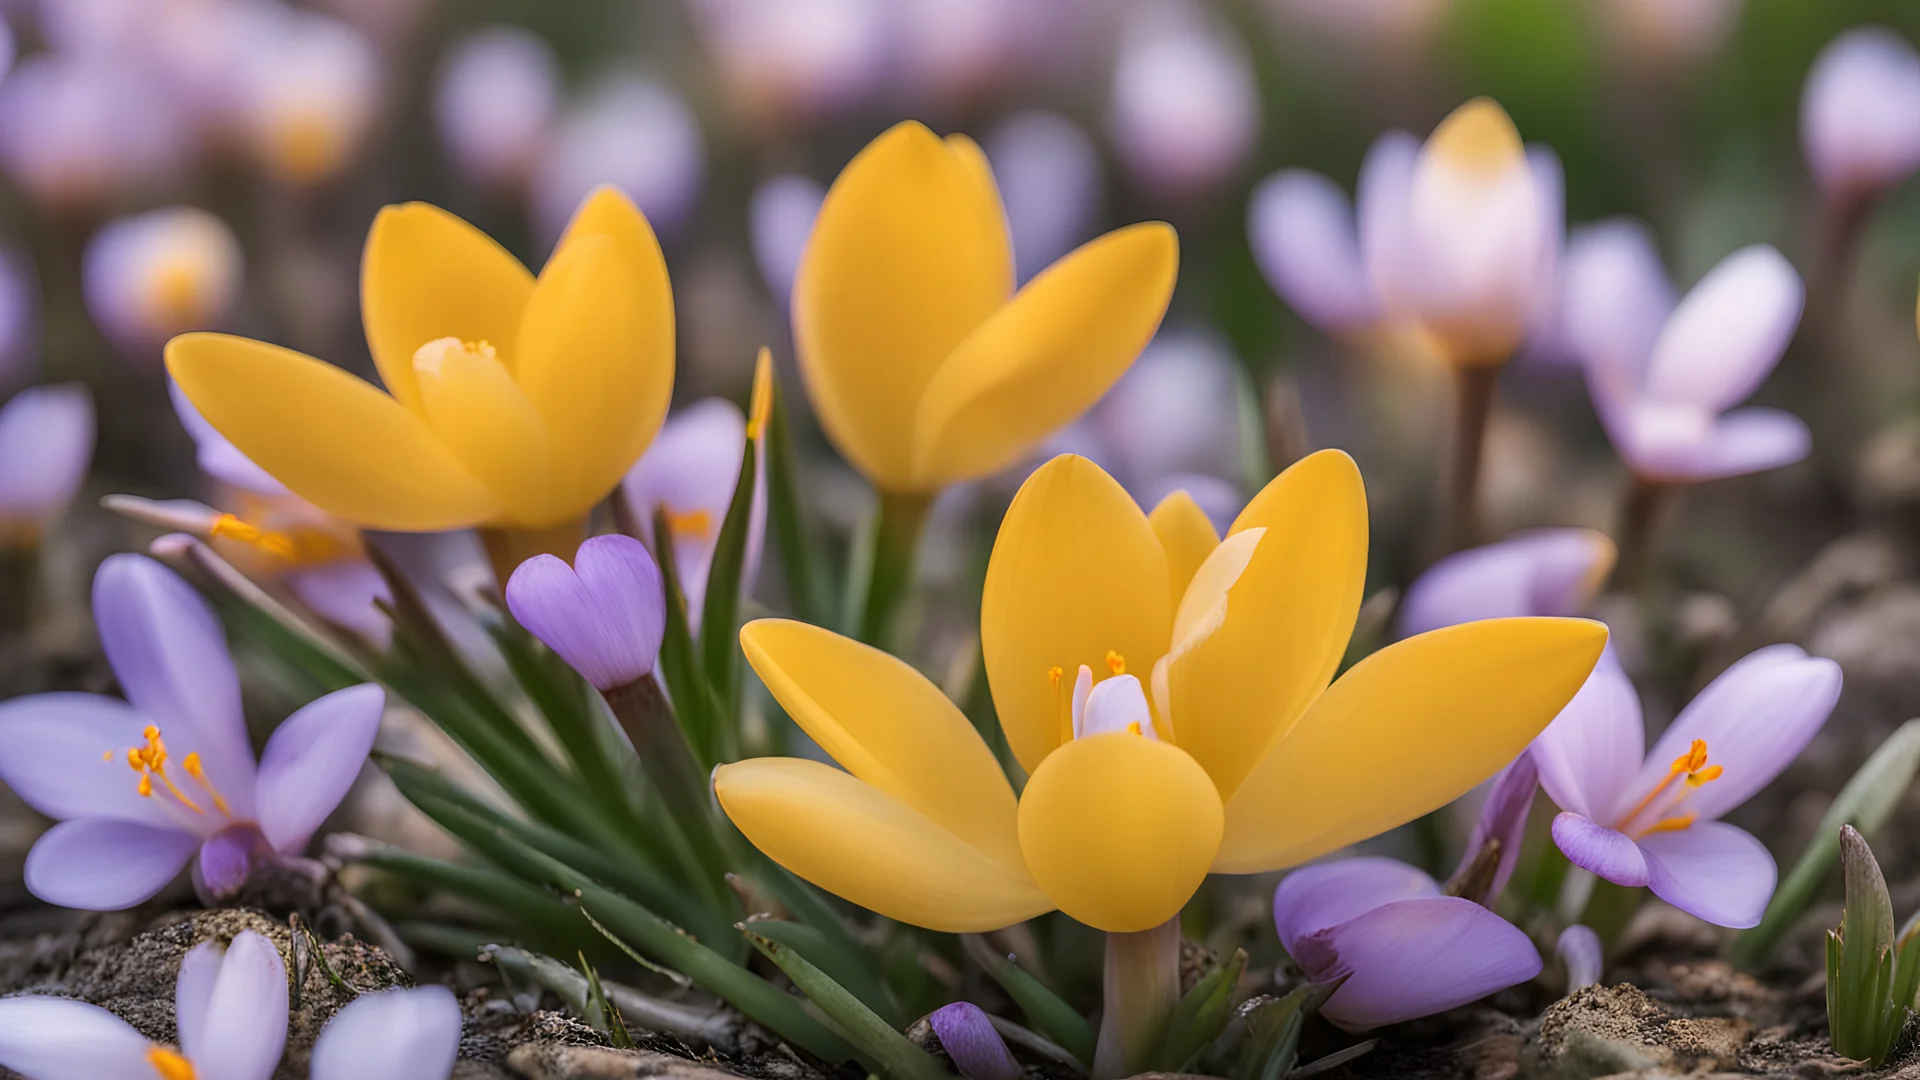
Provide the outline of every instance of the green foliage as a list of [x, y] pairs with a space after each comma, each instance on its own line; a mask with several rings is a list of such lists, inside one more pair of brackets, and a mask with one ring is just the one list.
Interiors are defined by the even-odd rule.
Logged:
[[[1841, 927], [1829, 933], [1827, 941], [1827, 1002], [1831, 1042], [1836, 1054], [1880, 1066], [1886, 1061], [1905, 1025], [1913, 1003], [1912, 990], [1920, 968], [1920, 949], [1913, 948], [1910, 934], [1897, 949], [1890, 898], [1880, 868], [1865, 840], [1850, 826], [1842, 826], [1839, 840], [1846, 891], [1846, 904]], [[1905, 987], [1905, 998], [1896, 997], [1896, 986]]]
[[792, 948], [743, 925], [739, 928], [751, 944], [774, 963], [820, 1010], [840, 1033], [856, 1047], [859, 1058], [872, 1071], [897, 1080], [949, 1080], [949, 1075], [932, 1056], [917, 1047], [854, 995]]
[[1096, 1046], [1095, 1033], [1087, 1022], [1073, 1007], [1007, 956], [998, 953], [984, 937], [970, 934], [961, 937], [966, 954], [1014, 1000], [1033, 1028], [1069, 1052], [1085, 1066], [1091, 1064]]

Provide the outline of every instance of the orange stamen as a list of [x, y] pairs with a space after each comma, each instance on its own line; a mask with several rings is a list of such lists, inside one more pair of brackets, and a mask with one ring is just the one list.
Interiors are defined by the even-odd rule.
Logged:
[[1692, 812], [1662, 819], [1636, 834], [1636, 839], [1645, 836], [1662, 832], [1681, 831], [1690, 827], [1696, 822], [1698, 815]]
[[1708, 766], [1708, 745], [1704, 739], [1694, 739], [1686, 751], [1672, 761], [1667, 776], [1620, 820], [1622, 830], [1637, 836], [1666, 831], [1677, 831], [1690, 827], [1697, 818], [1697, 814], [1689, 813], [1660, 818], [1652, 825], [1635, 833], [1630, 829], [1631, 823], [1646, 813], [1670, 791], [1676, 782], [1684, 777], [1687, 789], [1678, 799], [1668, 799], [1663, 806], [1668, 810], [1694, 789], [1720, 778], [1725, 769], [1718, 765]]
[[196, 1071], [193, 1065], [178, 1052], [166, 1047], [154, 1046], [146, 1053], [146, 1060], [155, 1070], [162, 1080], [196, 1080]]
[[1118, 676], [1126, 673], [1126, 662], [1124, 656], [1116, 651], [1109, 650], [1105, 659], [1111, 676]]
[[228, 538], [254, 547], [270, 555], [289, 560], [295, 559], [296, 546], [291, 538], [282, 533], [264, 530], [232, 514], [220, 514], [209, 527], [209, 538]]

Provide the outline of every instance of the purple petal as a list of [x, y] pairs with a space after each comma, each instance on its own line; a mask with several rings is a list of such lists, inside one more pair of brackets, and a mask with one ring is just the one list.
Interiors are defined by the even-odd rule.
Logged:
[[1705, 442], [1685, 458], [1651, 469], [1635, 468], [1646, 475], [1697, 482], [1753, 473], [1791, 464], [1807, 457], [1811, 449], [1811, 432], [1803, 420], [1782, 410], [1755, 407], [1737, 410], [1720, 417]]
[[94, 613], [103, 648], [127, 698], [158, 726], [175, 761], [198, 752], [208, 778], [223, 793], [235, 817], [245, 819], [254, 816], [254, 763], [241, 705], [239, 681], [220, 625], [211, 607], [186, 581], [160, 563], [139, 554], [110, 555], [96, 572], [93, 594]]
[[929, 1015], [928, 1020], [940, 1042], [961, 1074], [971, 1080], [1019, 1080], [1023, 1071], [987, 1015], [975, 1005], [967, 1002], [956, 1002], [940, 1008]]
[[1731, 254], [1702, 278], [1678, 305], [1657, 339], [1643, 384], [1644, 394], [1655, 400], [1696, 406], [1714, 412], [1724, 411], [1749, 396], [1771, 372], [1797, 327], [1804, 302], [1804, 287], [1797, 272], [1773, 247], [1755, 244]]
[[1266, 179], [1253, 192], [1249, 207], [1249, 236], [1257, 262], [1274, 290], [1303, 317], [1326, 334], [1345, 335], [1364, 332], [1380, 319], [1379, 307], [1362, 257], [1356, 220], [1346, 195], [1327, 177], [1305, 170], [1288, 168]]
[[763, 183], [753, 194], [749, 211], [749, 222], [753, 252], [762, 277], [773, 297], [784, 309], [788, 304], [800, 259], [825, 196], [825, 189], [811, 178], [786, 174]]
[[357, 634], [383, 653], [391, 645], [392, 623], [376, 602], [392, 600], [389, 584], [371, 562], [357, 558], [349, 558], [289, 573], [284, 579], [304, 605], [325, 620]]
[[1857, 27], [1838, 36], [1820, 52], [1807, 76], [1800, 109], [1800, 136], [1810, 170], [1828, 198], [1846, 198], [1896, 186], [1920, 167], [1920, 57], [1901, 35], [1881, 27]]
[[1533, 743], [1530, 752], [1539, 771], [1542, 786], [1557, 807], [1593, 819], [1612, 820], [1615, 810], [1627, 796], [1642, 765], [1645, 735], [1638, 696], [1609, 645], [1585, 685]]
[[1501, 846], [1497, 868], [1487, 891], [1481, 895], [1470, 895], [1466, 898], [1487, 907], [1502, 892], [1516, 865], [1538, 782], [1538, 772], [1530, 754], [1524, 752], [1494, 778], [1470, 836], [1465, 854], [1455, 874], [1456, 878], [1473, 864], [1488, 840], [1497, 840]]
[[1571, 994], [1579, 989], [1599, 983], [1604, 972], [1604, 945], [1596, 932], [1585, 925], [1576, 924], [1566, 928], [1557, 940], [1556, 951], [1566, 968], [1568, 981], [1567, 992]]
[[1550, 338], [1556, 332], [1561, 298], [1559, 283], [1566, 233], [1564, 168], [1556, 153], [1547, 145], [1533, 144], [1526, 147], [1526, 155], [1540, 203], [1540, 230], [1543, 241], [1540, 248], [1533, 307], [1528, 320], [1528, 342]]
[[1552, 833], [1555, 843], [1573, 864], [1615, 884], [1630, 887], [1640, 887], [1649, 884], [1650, 872], [1648, 860], [1634, 840], [1619, 831], [1598, 824], [1576, 813], [1562, 812], [1553, 820]]
[[182, 1045], [191, 1042], [196, 1046], [202, 1043], [214, 991], [220, 972], [225, 949], [218, 941], [208, 940], [195, 945], [182, 959], [176, 981], [175, 998], [177, 1038]]
[[433, 100], [434, 119], [443, 143], [463, 171], [485, 184], [504, 185], [520, 182], [537, 159], [549, 131], [560, 93], [560, 66], [551, 46], [540, 35], [518, 27], [495, 25], [472, 31], [447, 49], [436, 73]]
[[1002, 200], [1013, 244], [1018, 280], [1024, 282], [1093, 235], [1093, 218], [1102, 203], [1102, 175], [1098, 148], [1084, 130], [1061, 114], [1037, 110], [1020, 113], [1000, 123], [983, 141]]
[[181, 1051], [194, 1063], [198, 1080], [264, 1080], [274, 1074], [285, 1045], [288, 1026], [289, 986], [284, 963], [273, 943], [255, 931], [242, 931], [225, 951], [199, 1029], [181, 1029]]
[[664, 634], [665, 612], [661, 574], [641, 542], [621, 534], [591, 538], [580, 547], [573, 568], [552, 555], [536, 556], [515, 569], [505, 589], [508, 605], [516, 619], [597, 688], [607, 690], [630, 683], [651, 672]]
[[598, 185], [611, 184], [631, 198], [657, 232], [671, 234], [698, 202], [706, 169], [706, 148], [698, 120], [674, 86], [650, 76], [630, 71], [604, 77], [575, 99], [559, 118], [545, 150], [536, 161], [530, 187], [531, 206], [545, 236], [556, 239], [584, 198]]
[[1831, 714], [1841, 690], [1842, 676], [1839, 666], [1828, 659], [1811, 657], [1794, 645], [1776, 645], [1757, 651], [1734, 664], [1700, 692], [1667, 729], [1650, 754], [1632, 790], [1643, 793], [1664, 779], [1671, 765], [1697, 739], [1707, 743], [1708, 764], [1722, 766], [1720, 778], [1697, 787], [1683, 807], [1705, 819], [1717, 818], [1752, 797], [1796, 759]]
[[438, 985], [368, 994], [357, 998], [333, 1016], [314, 1045], [311, 1062], [311, 1080], [446, 1080], [453, 1069], [464, 1019], [458, 1002], [448, 988]]
[[1446, 1011], [1531, 979], [1543, 969], [1540, 956], [1525, 933], [1476, 903], [1455, 897], [1433, 897], [1389, 903], [1316, 935], [1337, 955], [1337, 964], [1322, 980], [1347, 975], [1347, 980], [1322, 1007], [1321, 1014], [1346, 1031], [1360, 1031]]
[[1561, 331], [1570, 349], [1579, 357], [1601, 396], [1623, 401], [1637, 395], [1655, 343], [1676, 301], [1650, 233], [1640, 222], [1624, 217], [1609, 219], [1573, 232], [1562, 267]]
[[1408, 204], [1414, 166], [1419, 153], [1420, 141], [1405, 131], [1388, 131], [1375, 140], [1362, 163], [1356, 190], [1355, 206], [1362, 263], [1371, 279], [1373, 292], [1390, 314], [1402, 305], [1408, 288]]
[[1298, 957], [1296, 946], [1311, 935], [1350, 920], [1373, 909], [1392, 902], [1441, 895], [1440, 887], [1428, 874], [1399, 861], [1382, 857], [1360, 857], [1302, 867], [1288, 874], [1276, 889], [1273, 906], [1276, 929], [1283, 947]]
[[49, 693], [22, 697], [0, 704], [0, 779], [33, 809], [53, 819], [108, 818], [155, 825], [172, 824], [158, 801], [138, 795], [138, 776], [127, 764], [127, 749], [145, 744], [141, 733], [148, 721], [144, 715], [118, 699], [79, 693]]
[[377, 685], [365, 684], [340, 690], [309, 703], [282, 723], [270, 738], [262, 754], [258, 787], [260, 829], [273, 849], [284, 854], [297, 854], [346, 794], [365, 763], [377, 735], [385, 703], [385, 691]]
[[146, 1055], [153, 1045], [126, 1022], [107, 1010], [76, 1000], [36, 996], [25, 996], [0, 1000], [0, 1066], [33, 1080], [116, 1080], [123, 1077], [144, 1077], [154, 1075]]
[[1708, 922], [1737, 930], [1757, 926], [1773, 893], [1777, 878], [1776, 863], [1763, 845], [1747, 832], [1722, 822], [1706, 821], [1681, 830], [1654, 834], [1639, 841], [1650, 870], [1650, 887], [1661, 899]]
[[1409, 587], [1400, 612], [1400, 634], [1405, 637], [1460, 623], [1489, 618], [1533, 616], [1575, 616], [1583, 613], [1614, 564], [1615, 548], [1611, 540], [1598, 531], [1576, 528], [1547, 528], [1520, 533], [1504, 541], [1453, 554], [1436, 563]]
[[29, 388], [0, 406], [0, 525], [17, 522], [37, 527], [49, 519], [71, 499], [85, 477], [94, 446], [95, 422], [91, 397], [85, 388], [77, 384]]
[[114, 820], [96, 819], [59, 822], [42, 835], [28, 854], [23, 872], [27, 889], [39, 899], [60, 906], [86, 910], [123, 910], [150, 899], [177, 876], [200, 847], [200, 838], [191, 833]]
[[1116, 476], [1137, 493], [1150, 480], [1176, 474], [1236, 475], [1241, 452], [1237, 427], [1220, 419], [1234, 414], [1238, 400], [1237, 380], [1242, 369], [1230, 342], [1210, 327], [1163, 329], [1090, 414], [1095, 428], [1107, 442]]
[[229, 900], [243, 888], [251, 875], [256, 859], [271, 852], [259, 830], [249, 823], [229, 827], [209, 838], [201, 845], [194, 869], [196, 888], [202, 892], [202, 899], [214, 904]]
[[174, 381], [168, 379], [168, 389], [177, 417], [196, 446], [196, 461], [202, 471], [223, 482], [254, 493], [266, 495], [283, 495], [287, 493], [284, 486], [243, 454], [203, 418]]
[[[731, 401], [708, 397], [671, 415], [655, 440], [623, 480], [621, 492], [634, 519], [650, 532], [656, 510], [663, 508], [685, 525], [673, 531], [674, 555], [692, 627], [698, 629], [714, 549], [737, 485], [745, 437], [745, 418]], [[749, 525], [749, 546], [743, 570], [743, 589], [755, 579], [764, 533], [766, 484], [757, 482]]]
[[1252, 150], [1260, 125], [1260, 97], [1246, 46], [1205, 9], [1170, 6], [1129, 7], [1113, 62], [1109, 120], [1110, 137], [1123, 163], [1148, 187], [1168, 196], [1196, 196], [1232, 174]]

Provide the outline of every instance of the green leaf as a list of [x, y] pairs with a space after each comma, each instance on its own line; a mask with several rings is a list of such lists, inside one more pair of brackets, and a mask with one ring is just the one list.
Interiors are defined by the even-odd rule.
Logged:
[[1070, 1052], [1086, 1067], [1092, 1062], [1096, 1044], [1093, 1029], [1074, 1008], [1007, 956], [1000, 953], [982, 935], [966, 934], [961, 937], [964, 951], [984, 972], [1001, 986], [1020, 1008], [1031, 1026]]
[[1884, 878], [1866, 841], [1850, 826], [1841, 826], [1840, 844], [1846, 895], [1841, 929], [1829, 935], [1829, 969], [1828, 1002], [1830, 1037], [1836, 1054], [1881, 1065], [1890, 1053], [1906, 1018], [1906, 1009], [1893, 1001], [1895, 970], [1893, 915]]
[[[689, 744], [704, 762], [713, 739], [710, 730], [721, 721], [719, 698], [708, 680], [692, 635], [679, 571], [673, 551], [670, 528], [663, 508], [657, 510], [652, 524], [653, 552], [662, 573], [667, 616], [660, 657], [660, 669], [675, 704], [675, 713]], [[706, 763], [709, 768], [719, 763], [717, 759]]]
[[1232, 1017], [1233, 999], [1239, 980], [1247, 965], [1247, 954], [1237, 948], [1226, 964], [1216, 966], [1204, 975], [1177, 1004], [1167, 1020], [1158, 1045], [1151, 1053], [1152, 1068], [1160, 1071], [1183, 1072], [1187, 1064], [1221, 1034]]
[[519, 685], [539, 710], [587, 790], [608, 818], [638, 833], [643, 831], [629, 799], [616, 754], [632, 755], [625, 745], [612, 736], [611, 727], [596, 705], [592, 691], [586, 681], [513, 620], [504, 617], [482, 621]]
[[1840, 791], [1815, 829], [1807, 846], [1781, 882], [1760, 924], [1735, 938], [1729, 954], [1738, 967], [1753, 969], [1765, 964], [1781, 940], [1793, 929], [1818, 897], [1839, 855], [1839, 832], [1841, 825], [1851, 825], [1870, 840], [1887, 822], [1920, 770], [1920, 718], [1906, 722], [1882, 743]]
[[770, 522], [785, 579], [789, 603], [797, 619], [824, 626], [827, 616], [822, 602], [829, 591], [801, 499], [797, 457], [784, 401], [784, 393], [776, 378], [771, 386], [765, 456]]
[[847, 1040], [853, 1044], [864, 1065], [894, 1080], [951, 1080], [950, 1074], [927, 1052], [920, 1049], [847, 990], [795, 950], [742, 924], [739, 928], [750, 943], [777, 966], [812, 1001]]
[[747, 550], [750, 545], [762, 432], [756, 431], [757, 419], [750, 418], [736, 483], [728, 511], [715, 542], [703, 602], [699, 647], [707, 683], [719, 701], [718, 721], [709, 727], [710, 745], [700, 748], [706, 767], [737, 758], [736, 706], [739, 650], [737, 638], [742, 580]]
[[427, 887], [462, 897], [498, 913], [502, 928], [534, 938], [546, 945], [569, 944], [587, 940], [574, 925], [572, 916], [551, 894], [492, 868], [454, 863], [414, 853], [390, 844], [347, 834], [334, 834], [328, 838], [329, 851], [344, 860], [384, 870]]
[[612, 1046], [619, 1049], [631, 1049], [634, 1045], [623, 1018], [617, 1007], [610, 1003], [595, 968], [582, 952], [579, 956], [579, 966], [587, 982], [587, 1006], [583, 1013], [589, 1026], [607, 1033]]
[[774, 919], [750, 918], [745, 925], [758, 934], [792, 949], [851, 992], [892, 1027], [899, 1028], [906, 1023], [899, 1006], [875, 971], [835, 947], [819, 929], [801, 923]]
[[897, 633], [899, 612], [911, 594], [920, 538], [932, 500], [930, 495], [881, 491], [879, 495], [879, 510], [874, 529], [869, 578], [865, 589], [858, 638], [863, 643], [889, 649]]
[[1292, 1070], [1297, 1059], [1298, 1045], [1305, 1018], [1318, 1010], [1343, 982], [1345, 978], [1329, 983], [1304, 983], [1278, 998], [1256, 998], [1240, 1008], [1241, 1018], [1247, 1028], [1239, 1064], [1234, 1073], [1236, 1080], [1280, 1080]]

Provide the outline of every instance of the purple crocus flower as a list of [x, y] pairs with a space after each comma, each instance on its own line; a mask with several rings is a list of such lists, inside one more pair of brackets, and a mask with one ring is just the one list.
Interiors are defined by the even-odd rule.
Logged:
[[934, 1011], [927, 1017], [935, 1035], [961, 1075], [973, 1080], [1019, 1080], [1024, 1072], [986, 1013], [977, 1006], [967, 1002], [955, 1002]]
[[1556, 952], [1566, 970], [1568, 994], [1599, 983], [1604, 971], [1604, 945], [1596, 931], [1585, 925], [1577, 924], [1566, 927], [1557, 940]]
[[1193, 198], [1212, 190], [1238, 170], [1253, 149], [1260, 127], [1260, 100], [1251, 60], [1243, 43], [1217, 22], [1210, 11], [1177, 3], [1149, 3], [1130, 7], [1122, 24], [1113, 64], [1109, 124], [1113, 143], [1123, 163], [1148, 189], [1173, 198]]
[[1409, 587], [1399, 613], [1400, 633], [1408, 637], [1446, 626], [1488, 618], [1535, 616], [1575, 616], [1584, 613], [1610, 572], [1616, 556], [1614, 543], [1602, 533], [1584, 528], [1545, 528], [1518, 533], [1508, 539], [1450, 555], [1436, 563]]
[[1344, 1031], [1361, 1031], [1445, 1011], [1531, 979], [1542, 970], [1542, 959], [1526, 934], [1477, 902], [1445, 895], [1437, 881], [1416, 868], [1388, 858], [1364, 857], [1310, 866], [1290, 873], [1275, 890], [1274, 917], [1281, 943], [1314, 983], [1345, 979], [1320, 1012]]
[[484, 186], [509, 187], [523, 182], [543, 151], [557, 107], [561, 78], [558, 60], [548, 42], [530, 31], [513, 26], [493, 26], [473, 32], [449, 48], [436, 75], [433, 102], [435, 120], [446, 149], [468, 175]]
[[759, 271], [769, 291], [783, 310], [787, 308], [800, 259], [825, 196], [825, 188], [811, 178], [795, 174], [784, 174], [762, 183], [753, 193], [749, 210], [749, 228], [752, 248]]
[[1000, 123], [987, 136], [983, 144], [999, 188], [1013, 242], [1018, 281], [1024, 282], [1094, 235], [1095, 216], [1102, 202], [1102, 179], [1099, 152], [1091, 137], [1071, 120], [1057, 113], [1036, 110], [1020, 113]]
[[656, 229], [669, 234], [691, 213], [699, 198], [706, 166], [706, 148], [697, 119], [681, 95], [668, 84], [651, 76], [621, 75], [602, 80], [558, 116], [548, 146], [534, 166], [529, 192], [531, 213], [546, 237], [558, 237], [583, 198], [599, 185], [610, 184], [630, 197]]
[[1902, 35], [1883, 27], [1857, 27], [1838, 36], [1821, 51], [1807, 77], [1800, 109], [1801, 142], [1810, 169], [1825, 198], [1838, 202], [1873, 196], [1905, 181], [1920, 165], [1920, 56]]
[[[1490, 906], [1506, 885], [1516, 865], [1538, 782], [1538, 772], [1529, 754], [1523, 753], [1487, 783], [1487, 790], [1465, 851], [1453, 880], [1454, 892], [1484, 906]], [[1476, 874], [1477, 865], [1490, 844], [1498, 844], [1492, 874], [1483, 876]]]
[[599, 690], [606, 691], [633, 683], [652, 672], [664, 635], [665, 613], [662, 574], [641, 542], [621, 534], [592, 537], [581, 545], [572, 564], [547, 553], [523, 562], [509, 577], [504, 596], [514, 618]]
[[1842, 678], [1839, 665], [1790, 645], [1774, 645], [1748, 655], [1721, 674], [1681, 712], [1649, 753], [1645, 753], [1641, 707], [1633, 687], [1609, 649], [1586, 684], [1530, 748], [1545, 790], [1561, 811], [1553, 823], [1553, 840], [1572, 862], [1617, 885], [1650, 888], [1662, 899], [1709, 922], [1737, 929], [1757, 924], [1776, 883], [1776, 865], [1765, 847], [1749, 833], [1717, 819], [1753, 796], [1794, 760], [1826, 720], [1839, 696]]
[[85, 477], [94, 449], [95, 419], [91, 396], [79, 383], [27, 388], [0, 407], [0, 547], [36, 544], [47, 523], [70, 501]]
[[1733, 253], [1716, 266], [1676, 305], [1647, 232], [1630, 222], [1616, 219], [1583, 230], [1571, 241], [1565, 267], [1561, 328], [1568, 347], [1584, 362], [1590, 393], [1618, 453], [1635, 474], [1649, 482], [1694, 482], [1769, 469], [1803, 459], [1811, 445], [1808, 428], [1797, 416], [1771, 408], [1730, 409], [1758, 389], [1778, 361], [1799, 322], [1805, 291], [1794, 268], [1773, 248], [1757, 244]]
[[128, 700], [81, 693], [37, 694], [0, 704], [0, 778], [30, 807], [58, 821], [34, 846], [25, 863], [25, 883], [34, 895], [53, 904], [92, 910], [122, 910], [152, 897], [192, 861], [197, 885], [215, 899], [231, 896], [244, 884], [256, 860], [298, 853], [346, 794], [372, 747], [384, 705], [384, 691], [371, 683], [338, 691], [308, 704], [278, 726], [256, 764], [248, 739], [237, 676], [213, 609], [179, 576], [146, 556], [119, 553], [103, 562], [95, 578], [93, 606], [104, 652]]

